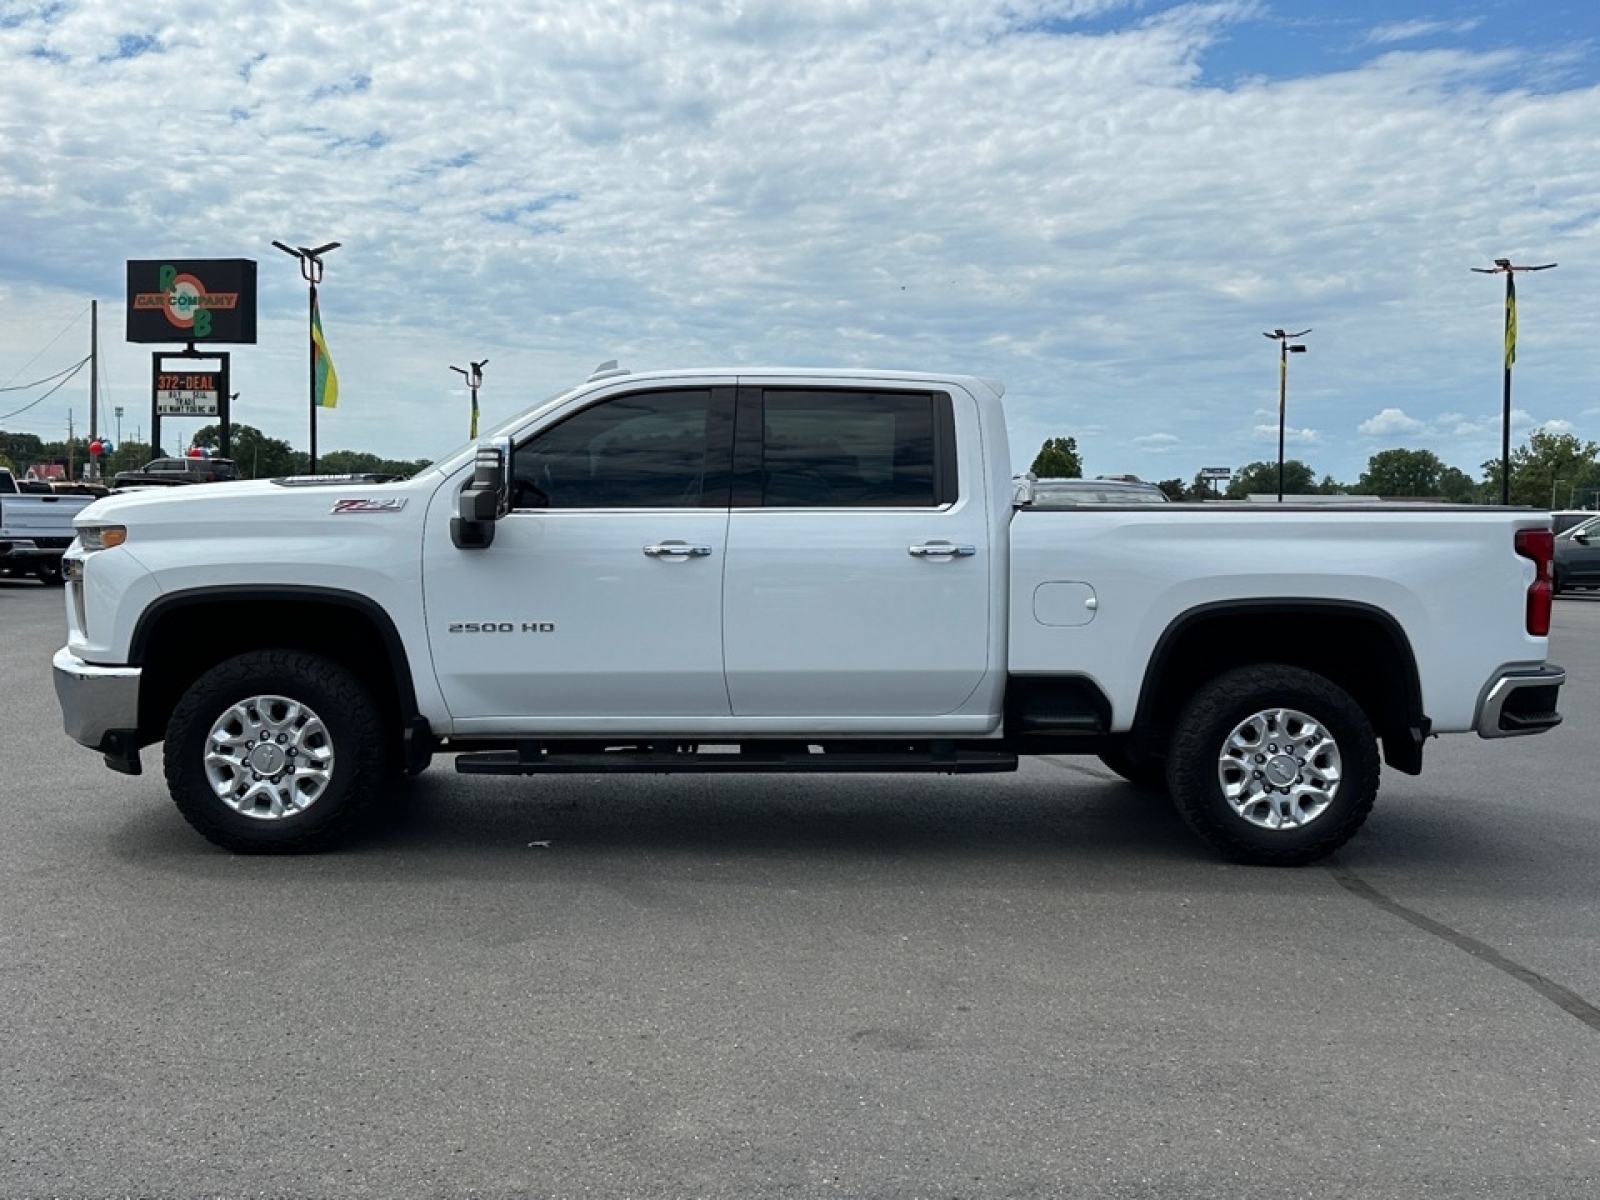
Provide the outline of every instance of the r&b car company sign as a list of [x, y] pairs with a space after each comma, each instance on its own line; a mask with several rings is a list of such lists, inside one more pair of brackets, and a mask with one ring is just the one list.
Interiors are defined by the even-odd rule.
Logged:
[[256, 262], [244, 259], [218, 260], [156, 260], [127, 262], [127, 306], [126, 341], [139, 343], [256, 343]]

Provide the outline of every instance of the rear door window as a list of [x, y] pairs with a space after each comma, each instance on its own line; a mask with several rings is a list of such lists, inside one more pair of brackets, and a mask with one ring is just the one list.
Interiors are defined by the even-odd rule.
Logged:
[[941, 393], [772, 388], [743, 390], [740, 402], [739, 465], [734, 504], [741, 506], [821, 508], [882, 507], [934, 508], [954, 500], [958, 492], [954, 451], [953, 421], [949, 398]]

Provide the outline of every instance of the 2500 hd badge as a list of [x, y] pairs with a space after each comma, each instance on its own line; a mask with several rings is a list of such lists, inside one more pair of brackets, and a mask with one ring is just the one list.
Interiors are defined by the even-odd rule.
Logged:
[[556, 624], [549, 622], [531, 622], [525, 621], [520, 623], [514, 622], [465, 622], [451, 623], [448, 627], [448, 633], [554, 633]]

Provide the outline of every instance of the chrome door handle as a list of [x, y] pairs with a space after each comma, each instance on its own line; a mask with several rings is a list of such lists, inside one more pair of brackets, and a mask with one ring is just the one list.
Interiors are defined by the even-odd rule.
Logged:
[[643, 546], [643, 553], [647, 556], [655, 558], [666, 558], [687, 557], [700, 558], [712, 556], [713, 548], [708, 545], [693, 545], [681, 542], [670, 541], [663, 543]]
[[959, 545], [941, 542], [933, 542], [908, 547], [908, 553], [913, 556], [926, 558], [939, 557], [970, 557], [976, 555], [976, 547], [972, 545]]

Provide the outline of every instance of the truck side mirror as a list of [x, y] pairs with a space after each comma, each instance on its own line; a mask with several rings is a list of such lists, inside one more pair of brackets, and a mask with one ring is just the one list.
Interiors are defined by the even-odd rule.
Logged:
[[490, 547], [494, 538], [495, 522], [509, 510], [509, 470], [512, 444], [508, 438], [482, 442], [477, 449], [472, 479], [462, 490], [458, 499], [458, 514], [451, 522], [451, 535], [455, 546], [464, 549], [480, 549]]

